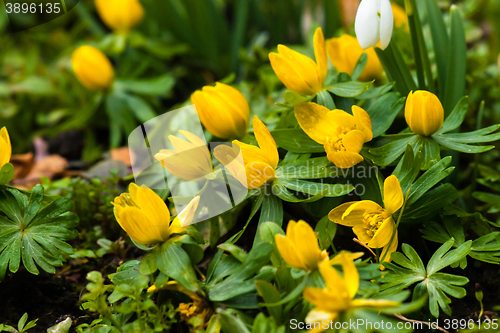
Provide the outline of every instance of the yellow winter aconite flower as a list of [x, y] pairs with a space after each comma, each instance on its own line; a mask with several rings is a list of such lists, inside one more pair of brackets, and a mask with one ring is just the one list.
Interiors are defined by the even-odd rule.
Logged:
[[241, 138], [245, 136], [248, 125], [250, 115], [250, 111], [248, 103], [243, 94], [236, 89], [228, 85], [217, 82], [215, 86], [206, 86], [191, 95], [191, 101], [196, 107], [199, 116], [202, 123], [210, 133], [220, 138], [227, 139]]
[[319, 263], [328, 258], [328, 252], [320, 250], [317, 237], [314, 231], [310, 225], [304, 221], [301, 220], [298, 222], [291, 220], [287, 227], [286, 236], [280, 235], [276, 235], [276, 245], [281, 255], [286, 263], [296, 269], [308, 271], [316, 270]]
[[405, 119], [411, 130], [416, 134], [423, 136], [430, 136], [439, 130], [443, 124], [444, 116], [444, 110], [440, 101], [436, 95], [427, 91], [419, 90], [414, 92], [410, 92], [407, 98], [405, 108]]
[[356, 38], [347, 34], [343, 34], [341, 37], [328, 39], [326, 43], [328, 55], [332, 63], [339, 72], [344, 72], [351, 75], [355, 67], [360, 56], [364, 53], [366, 53], [368, 57], [366, 67], [358, 79], [361, 81], [368, 81], [381, 78], [383, 73], [383, 68], [373, 47], [363, 50], [360, 46]]
[[[279, 160], [279, 156], [276, 144], [272, 136], [264, 123], [254, 116], [253, 121], [253, 128], [256, 139], [260, 147], [258, 147], [235, 140], [232, 143], [232, 147], [221, 145], [217, 146], [214, 150], [214, 156], [227, 168], [231, 175], [240, 181], [243, 185], [249, 189], [256, 189], [260, 187], [265, 183], [275, 178], [275, 171]], [[237, 158], [241, 152], [242, 159]]]
[[195, 197], [174, 219], [171, 223], [170, 218], [170, 213], [165, 203], [155, 192], [148, 188], [140, 187], [133, 183], [129, 184], [129, 193], [124, 193], [114, 199], [113, 203], [115, 216], [117, 221], [120, 225], [135, 242], [142, 244], [154, 244], [167, 241], [172, 234], [184, 231], [192, 221], [199, 202], [200, 197]]
[[179, 133], [183, 135], [187, 140], [187, 141], [172, 135], [168, 136], [170, 141], [175, 150], [167, 149], [162, 149], [155, 156], [156, 159], [161, 162], [164, 168], [177, 177], [189, 181], [204, 177], [212, 172], [211, 155], [204, 141], [194, 134], [190, 132], [179, 129]]
[[321, 28], [317, 28], [314, 37], [314, 50], [316, 62], [308, 57], [289, 48], [283, 45], [278, 45], [278, 53], [270, 53], [269, 57], [271, 65], [274, 71], [283, 84], [290, 90], [303, 95], [314, 95], [323, 90], [324, 85], [328, 68], [328, 62], [324, 38]]
[[355, 265], [352, 259], [348, 253], [342, 253], [337, 256], [336, 263], [342, 264], [343, 277], [326, 261], [319, 264], [319, 270], [325, 282], [325, 289], [309, 287], [304, 290], [304, 298], [315, 307], [306, 317], [306, 321], [313, 328], [308, 332], [313, 333], [322, 332], [326, 330], [322, 324], [326, 321], [335, 321], [341, 313], [354, 309], [374, 309], [394, 307], [398, 306], [402, 303], [393, 301], [376, 299], [356, 299], [354, 298], [359, 288], [359, 274]]
[[[397, 238], [397, 233], [394, 219], [392, 215], [402, 207], [404, 199], [401, 187], [399, 181], [396, 176], [392, 175], [384, 181], [384, 203], [385, 209], [378, 204], [369, 200], [365, 200], [345, 203], [330, 211], [328, 216], [331, 221], [346, 226], [353, 227], [353, 231], [357, 236], [359, 240], [371, 248], [384, 248], [382, 252], [383, 256], [386, 252], [385, 261], [390, 261], [392, 252], [396, 251], [398, 243]], [[394, 232], [396, 233], [391, 245], [389, 244]]]
[[356, 105], [352, 107], [353, 116], [342, 110], [337, 109], [330, 111], [325, 107], [315, 103], [303, 103], [295, 106], [295, 116], [300, 126], [309, 137], [315, 141], [323, 145], [327, 154], [327, 158], [339, 168], [349, 168], [363, 161], [363, 157], [359, 154], [364, 143], [370, 141], [373, 137], [371, 121], [370, 117], [366, 111]]
[[0, 129], [0, 170], [5, 164], [9, 163], [11, 157], [12, 151], [12, 149], [9, 135], [7, 130], [5, 126]]
[[111, 29], [120, 32], [128, 31], [142, 20], [144, 15], [144, 10], [139, 0], [95, 0], [95, 4], [99, 15], [104, 23]]
[[84, 45], [76, 49], [73, 53], [71, 59], [73, 71], [80, 82], [88, 89], [95, 90], [109, 88], [113, 82], [114, 78], [114, 70], [112, 65], [108, 58], [101, 51], [94, 47], [88, 45]]
[[395, 3], [393, 1], [391, 4], [393, 14], [394, 24], [396, 28], [399, 28], [405, 26], [405, 30], [409, 31], [408, 18], [405, 9], [404, 9]]

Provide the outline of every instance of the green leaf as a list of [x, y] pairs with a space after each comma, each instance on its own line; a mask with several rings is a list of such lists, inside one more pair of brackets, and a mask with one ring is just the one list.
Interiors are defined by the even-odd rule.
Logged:
[[325, 88], [335, 95], [342, 97], [353, 98], [351, 97], [356, 97], [366, 92], [373, 83], [373, 81], [369, 82], [348, 81], [350, 82], [346, 82], [336, 83]]
[[281, 226], [283, 221], [283, 209], [281, 200], [276, 196], [271, 194], [265, 196], [262, 203], [261, 212], [259, 219], [258, 225], [262, 224], [262, 223], [271, 221]]
[[74, 239], [78, 233], [75, 229], [78, 224], [78, 217], [70, 211], [73, 205], [68, 199], [60, 198], [44, 204], [47, 200], [41, 185], [37, 185], [33, 189], [29, 198], [24, 194], [13, 188], [0, 189], [0, 208], [6, 216], [0, 216], [0, 280], [4, 278], [7, 268], [13, 273], [17, 272], [21, 260], [29, 273], [36, 274], [40, 273], [37, 266], [50, 273], [55, 273], [55, 267], [61, 266], [64, 255], [73, 253], [72, 247], [63, 241]]
[[366, 66], [368, 59], [368, 55], [365, 53], [363, 53], [358, 60], [354, 69], [351, 76], [352, 80], [355, 81], [357, 80], [364, 70]]
[[264, 265], [268, 263], [272, 249], [272, 245], [268, 243], [264, 242], [254, 246], [249, 253], [246, 261], [240, 265], [240, 267], [224, 280], [216, 284], [208, 290], [208, 295], [210, 300], [216, 302], [225, 301], [237, 296], [243, 295], [255, 291], [255, 284], [252, 278]]
[[8, 183], [13, 179], [14, 175], [14, 168], [12, 164], [8, 163], [7, 163], [3, 165], [0, 171], [0, 185], [4, 185]]
[[222, 331], [225, 333], [251, 333], [245, 324], [235, 312], [235, 310], [230, 309], [224, 310], [219, 308], [217, 311], [217, 318], [221, 325]]
[[470, 144], [459, 143], [455, 141], [449, 140], [444, 136], [435, 136], [435, 140], [441, 145], [451, 150], [453, 150], [465, 153], [482, 153], [490, 150], [495, 148], [495, 146], [494, 145], [484, 146], [468, 145]]
[[[265, 303], [269, 304], [276, 303], [281, 301], [281, 297], [280, 293], [271, 283], [264, 281], [255, 281], [256, 288], [260, 296], [264, 299]], [[266, 305], [267, 308], [270, 314], [275, 318], [276, 322], [281, 322], [282, 314], [283, 310], [281, 305]]]
[[316, 97], [317, 99], [317, 103], [320, 105], [324, 106], [328, 109], [330, 110], [334, 110], [336, 107], [333, 99], [331, 95], [328, 91], [324, 90], [323, 90], [319, 92]]
[[334, 239], [337, 229], [337, 224], [329, 220], [328, 216], [325, 216], [318, 222], [315, 228], [315, 232], [317, 233], [320, 246], [321, 250], [327, 250], [331, 246], [333, 246], [332, 240]]
[[[287, 179], [281, 178], [277, 179], [277, 183], [291, 190], [308, 194], [313, 195], [321, 194], [327, 197], [339, 197], [351, 192], [354, 189], [352, 185], [339, 184], [335, 184], [319, 183], [306, 181], [295, 179]], [[328, 193], [323, 194], [325, 190]]]
[[409, 196], [407, 202], [408, 207], [415, 203], [419, 199], [436, 184], [448, 176], [454, 169], [454, 167], [448, 167], [452, 161], [451, 157], [447, 156], [434, 165], [430, 168], [412, 184]]
[[358, 99], [370, 99], [379, 97], [383, 96], [390, 91], [391, 91], [395, 84], [395, 82], [389, 82], [389, 83], [376, 87], [370, 87], [370, 89], [361, 95], [356, 97]]
[[449, 51], [447, 61], [446, 79], [443, 103], [444, 111], [446, 116], [450, 114], [453, 108], [465, 94], [466, 70], [467, 65], [466, 58], [467, 50], [465, 32], [463, 24], [464, 20], [457, 6], [452, 4], [450, 12], [451, 24], [449, 44], [448, 45]]
[[304, 161], [286, 164], [287, 165], [280, 166], [276, 169], [275, 176], [276, 178], [295, 179], [310, 179], [331, 178], [338, 176], [339, 170], [325, 157], [310, 158]]
[[289, 104], [294, 106], [303, 103], [310, 102], [313, 98], [309, 96], [304, 96], [294, 92], [290, 91], [286, 91], [283, 96], [284, 100]]
[[366, 110], [366, 111], [370, 116], [372, 124], [373, 138], [377, 137], [381, 135], [387, 131], [390, 127], [394, 121], [396, 117], [403, 108], [405, 103], [405, 98], [400, 98], [398, 93], [388, 93], [381, 97]]
[[438, 142], [433, 137], [429, 137], [417, 136], [416, 141], [412, 144], [415, 152], [421, 152], [422, 156], [422, 160], [421, 169], [426, 170], [430, 168], [431, 166], [435, 164], [441, 159], [440, 154], [440, 148]]
[[459, 127], [463, 122], [466, 114], [468, 110], [469, 103], [469, 99], [466, 95], [465, 97], [461, 98], [459, 102], [458, 102], [453, 110], [446, 118], [440, 130], [435, 134], [445, 133], [449, 132]]
[[372, 155], [371, 159], [374, 164], [381, 166], [386, 166], [390, 164], [396, 160], [405, 150], [408, 144], [415, 144], [419, 138], [415, 135], [413, 135], [389, 143], [381, 147], [369, 149], [369, 153]]
[[238, 260], [243, 263], [247, 260], [248, 256], [246, 252], [244, 250], [237, 246], [233, 244], [227, 243], [223, 243], [218, 246], [219, 249], [226, 251], [230, 253]]
[[402, 249], [405, 255], [397, 252], [392, 254], [393, 263], [383, 263], [388, 270], [382, 281], [380, 296], [394, 294], [420, 281], [414, 291], [414, 299], [422, 297], [426, 292], [429, 296], [429, 305], [431, 313], [434, 317], [439, 317], [439, 306], [446, 314], [451, 315], [451, 309], [448, 304], [452, 301], [445, 295], [447, 294], [457, 298], [463, 298], [466, 294], [465, 289], [460, 287], [468, 283], [468, 279], [464, 277], [442, 273], [438, 273], [438, 271], [465, 258], [470, 251], [471, 241], [466, 242], [454, 250], [449, 252], [455, 241], [452, 237], [447, 242], [440, 247], [434, 254], [425, 268], [416, 251], [410, 246], [406, 244], [402, 244]]
[[446, 82], [446, 74], [449, 48], [447, 47], [449, 44], [449, 38], [441, 10], [438, 4], [435, 0], [425, 0], [427, 7], [428, 19], [431, 32], [435, 55], [435, 59], [437, 68], [439, 88], [439, 94], [440, 100], [443, 100]]
[[175, 84], [175, 78], [170, 74], [165, 74], [165, 75], [158, 77], [150, 79], [134, 80], [124, 80], [115, 82], [119, 87], [130, 92], [143, 95], [168, 97], [171, 93], [171, 91]]
[[401, 222], [402, 223], [418, 223], [427, 220], [436, 214], [439, 210], [455, 201], [459, 196], [458, 191], [450, 184], [443, 184], [425, 194], [421, 198], [405, 209]]
[[271, 133], [276, 142], [277, 146], [289, 151], [296, 153], [317, 153], [324, 152], [324, 146], [314, 141], [305, 134], [302, 129], [298, 128], [296, 129], [281, 129], [272, 131]]
[[163, 244], [162, 245], [157, 256], [157, 266], [159, 270], [181, 284], [190, 291], [196, 292], [200, 290], [196, 276], [190, 259], [186, 252], [177, 244], [169, 241]]

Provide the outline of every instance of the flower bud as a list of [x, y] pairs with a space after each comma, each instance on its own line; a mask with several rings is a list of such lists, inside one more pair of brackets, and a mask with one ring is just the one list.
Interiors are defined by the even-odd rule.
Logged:
[[361, 47], [364, 49], [375, 46], [380, 41], [382, 49], [385, 49], [389, 44], [392, 37], [393, 27], [393, 14], [391, 5], [389, 0], [362, 0], [358, 8], [355, 21], [355, 28], [356, 36]]
[[218, 138], [229, 139], [241, 138], [245, 136], [248, 125], [250, 115], [250, 111], [248, 103], [243, 94], [233, 87], [217, 82], [215, 86], [206, 86], [191, 95], [191, 102], [196, 106], [197, 112], [202, 123], [209, 132]]
[[11, 157], [12, 151], [12, 149], [9, 135], [7, 130], [5, 126], [0, 129], [0, 170], [5, 164], [9, 163]]
[[99, 15], [104, 23], [111, 29], [120, 32], [128, 31], [129, 30], [140, 22], [144, 15], [144, 9], [138, 0], [95, 0], [95, 4]]
[[105, 89], [110, 87], [114, 78], [114, 70], [110, 61], [101, 51], [91, 46], [85, 45], [76, 49], [73, 53], [71, 59], [73, 70], [79, 81], [87, 88], [93, 90]]
[[357, 61], [363, 53], [367, 53], [368, 57], [366, 67], [358, 79], [361, 81], [369, 81], [375, 79], [381, 78], [383, 72], [383, 68], [379, 60], [373, 47], [363, 50], [359, 45], [355, 37], [353, 37], [347, 34], [343, 34], [340, 38], [332, 38], [326, 41], [328, 55], [335, 68], [340, 72], [344, 72], [351, 75], [357, 63]]
[[405, 119], [411, 130], [416, 134], [423, 136], [430, 136], [438, 131], [442, 126], [444, 118], [444, 109], [438, 97], [431, 92], [419, 90], [420, 91], [410, 92], [406, 100], [405, 113]]

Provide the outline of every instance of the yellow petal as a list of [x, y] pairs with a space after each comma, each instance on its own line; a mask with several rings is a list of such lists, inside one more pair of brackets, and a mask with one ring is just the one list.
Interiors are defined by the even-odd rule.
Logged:
[[310, 58], [283, 45], [278, 45], [277, 49], [278, 49], [279, 54], [283, 56], [294, 68], [310, 88], [313, 95], [322, 90], [324, 82], [319, 81], [318, 71], [318, 67], [316, 63]]
[[75, 74], [79, 81], [88, 89], [95, 90], [109, 88], [114, 80], [114, 70], [112, 65], [108, 58], [99, 50], [96, 48], [88, 45], [84, 45], [76, 49], [73, 53], [71, 59], [72, 67]]
[[360, 200], [362, 201], [354, 202], [351, 206], [346, 209], [342, 218], [346, 220], [349, 219], [362, 220], [364, 212], [383, 212], [382, 207], [378, 204], [370, 200]]
[[243, 158], [244, 164], [247, 164], [252, 162], [256, 162], [256, 161], [268, 164], [268, 159], [266, 155], [264, 154], [263, 150], [258, 147], [241, 142], [237, 140], [234, 140], [233, 143], [239, 146]]
[[315, 103], [303, 103], [295, 106], [295, 116], [300, 126], [309, 137], [320, 144], [325, 144], [327, 137], [328, 137], [336, 134], [337, 128], [336, 124], [333, 118], [329, 117], [330, 110], [323, 106]]
[[342, 297], [341, 294], [325, 290], [326, 289], [308, 287], [304, 291], [303, 296], [307, 301], [315, 306], [317, 310], [334, 313], [343, 311], [347, 310], [350, 302], [350, 300]]
[[299, 68], [294, 66], [294, 62], [288, 59], [282, 55], [277, 53], [270, 53], [269, 58], [271, 65], [274, 71], [282, 83], [290, 90], [299, 94], [304, 95], [313, 95], [316, 93], [313, 87], [303, 78], [299, 72]]
[[129, 185], [129, 190], [130, 196], [134, 203], [148, 216], [152, 223], [163, 226], [166, 225], [168, 226], [170, 219], [170, 213], [165, 203], [154, 191], [150, 189], [137, 186], [134, 182]]
[[369, 243], [372, 239], [373, 237], [369, 235], [368, 235], [366, 226], [363, 224], [358, 224], [352, 228], [353, 231], [356, 235], [359, 240], [360, 241], [365, 244]]
[[277, 146], [274, 139], [266, 126], [263, 122], [259, 120], [257, 116], [254, 116], [253, 121], [253, 125], [254, 133], [260, 148], [263, 154], [266, 158], [266, 162], [270, 165], [275, 169], [279, 161], [279, 155], [277, 150]]
[[158, 225], [150, 220], [149, 216], [139, 209], [134, 207], [127, 206], [123, 208], [119, 216], [120, 224], [130, 237], [137, 242], [143, 244], [153, 244], [162, 242], [168, 239], [169, 233], [168, 225]]
[[193, 220], [200, 201], [200, 196], [196, 196], [196, 197], [192, 199], [189, 203], [175, 218], [172, 222], [170, 226], [170, 233], [179, 233], [185, 230], [191, 224]]
[[345, 257], [346, 255], [348, 259], [353, 261], [358, 259], [365, 255], [364, 254], [363, 252], [359, 252], [351, 253], [346, 251], [342, 251], [328, 262], [332, 265], [337, 264], [341, 264], [341, 259], [340, 254], [345, 254]]
[[244, 162], [240, 147], [237, 144], [233, 143], [231, 147], [224, 145], [218, 145], [214, 150], [214, 155], [216, 159], [220, 161], [233, 177], [237, 179], [243, 186], [247, 187], [247, 180]]
[[275, 238], [277, 247], [281, 255], [286, 263], [292, 267], [301, 270], [307, 270], [307, 267], [300, 256], [298, 254], [293, 243], [289, 238], [282, 235], [276, 235]]
[[207, 148], [205, 147], [195, 147], [195, 148], [179, 152], [164, 149], [155, 155], [155, 159], [160, 160], [164, 168], [177, 177], [189, 181], [201, 178], [212, 172], [211, 164], [207, 160], [205, 154]]
[[305, 319], [306, 323], [310, 323], [310, 324], [313, 329], [309, 330], [308, 333], [320, 333], [325, 331], [324, 324], [326, 322], [330, 323], [330, 322], [335, 320], [339, 316], [339, 312], [333, 313], [314, 309], [310, 311], [307, 315]]
[[372, 239], [366, 244], [371, 248], [380, 248], [386, 246], [389, 242], [395, 230], [395, 226], [394, 221], [392, 217], [388, 217], [388, 218], [384, 220], [382, 224], [375, 233]]
[[348, 153], [349, 152], [358, 153], [361, 151], [363, 144], [365, 141], [365, 134], [362, 132], [358, 130], [352, 130], [346, 134], [342, 140], [342, 142]]
[[[325, 282], [327, 290], [334, 294], [341, 299], [343, 304], [338, 304], [342, 307], [346, 307], [346, 302], [350, 301], [351, 298], [349, 293], [349, 289], [347, 285], [347, 281], [339, 275], [339, 273], [332, 267], [328, 261], [324, 261], [319, 264], [319, 270]], [[340, 309], [342, 308], [333, 308], [329, 307], [330, 310]]]
[[347, 286], [350, 298], [353, 299], [357, 292], [359, 288], [359, 274], [357, 269], [352, 259], [351, 254], [343, 252], [338, 255], [338, 259], [341, 263], [344, 276], [344, 280]]
[[119, 32], [127, 31], [140, 22], [144, 15], [144, 9], [138, 0], [95, 0], [95, 4], [99, 15], [105, 24], [110, 28]]
[[307, 266], [311, 270], [316, 269], [321, 258], [321, 251], [318, 244], [318, 240], [314, 231], [311, 226], [307, 223], [303, 221], [299, 221], [294, 229], [295, 235], [295, 246], [299, 255], [302, 257]]
[[258, 162], [251, 162], [245, 165], [245, 170], [247, 177], [247, 189], [256, 189], [262, 186], [266, 182], [275, 178], [275, 172], [273, 167], [266, 163]]
[[236, 89], [230, 86], [217, 82], [215, 86], [207, 86], [203, 87], [202, 91], [197, 91], [191, 95], [191, 102], [195, 105], [201, 121], [208, 131], [214, 135], [221, 138], [228, 139], [241, 138], [246, 134], [250, 113], [249, 106], [244, 96]]
[[356, 203], [357, 202], [346, 202], [348, 203], [344, 203], [337, 207], [331, 210], [328, 215], [328, 218], [332, 221], [339, 224], [350, 226], [353, 226], [349, 224], [343, 224], [345, 223], [349, 223], [354, 222], [355, 224], [362, 223], [359, 219], [355, 220], [349, 220], [343, 221], [343, 216], [346, 210], [352, 205]]
[[391, 174], [384, 182], [384, 203], [385, 209], [388, 215], [391, 215], [401, 208], [404, 202], [404, 198], [402, 190], [399, 181], [397, 177]]
[[420, 91], [410, 92], [407, 98], [405, 108], [405, 118], [408, 125], [414, 133], [424, 136], [430, 136], [439, 130], [443, 124], [444, 114], [443, 106], [437, 96], [432, 93], [425, 91]]
[[327, 154], [327, 156], [328, 160], [332, 162], [333, 164], [339, 168], [350, 168], [363, 161], [364, 159], [359, 153], [346, 151], [340, 151], [338, 152], [331, 152]]
[[354, 117], [348, 113], [342, 110], [338, 109], [334, 109], [328, 113], [329, 121], [333, 124], [335, 128], [342, 127], [350, 129], [354, 129], [355, 125], [356, 125]]
[[353, 107], [352, 105], [352, 110], [356, 125], [356, 129], [361, 131], [365, 134], [364, 142], [367, 142], [372, 140], [373, 136], [371, 119], [368, 113], [363, 109], [355, 105]]
[[396, 307], [402, 304], [399, 302], [386, 300], [372, 299], [356, 299], [352, 301], [352, 307], [361, 308], [385, 308]]
[[318, 27], [315, 32], [313, 40], [315, 56], [318, 70], [318, 80], [321, 85], [321, 89], [323, 88], [327, 73], [328, 69], [328, 62], [327, 55], [326, 46], [323, 34], [321, 27]]
[[0, 129], [0, 168], [1, 170], [2, 166], [9, 162], [12, 154], [12, 150], [10, 138], [7, 130], [5, 126]]
[[[397, 251], [398, 243], [398, 234], [396, 230], [395, 235], [395, 236], [392, 242], [392, 244], [390, 244], [390, 249], [389, 247], [389, 243], [383, 248], [381, 256], [384, 256], [385, 255], [384, 261], [389, 262], [391, 262], [392, 261], [391, 254], [396, 251]], [[387, 251], [387, 254], [384, 254], [386, 253]]]

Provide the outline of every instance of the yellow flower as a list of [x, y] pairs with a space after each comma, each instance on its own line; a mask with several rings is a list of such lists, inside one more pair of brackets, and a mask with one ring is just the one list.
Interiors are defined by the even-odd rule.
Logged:
[[[392, 252], [396, 250], [398, 244], [396, 226], [392, 215], [403, 206], [404, 198], [400, 184], [396, 176], [392, 175], [384, 181], [384, 203], [385, 209], [378, 204], [369, 200], [365, 200], [354, 202], [347, 202], [330, 211], [328, 216], [331, 221], [343, 225], [353, 227], [353, 231], [357, 236], [359, 240], [371, 248], [384, 248], [382, 254], [388, 253], [385, 256], [385, 261], [390, 261]], [[396, 233], [391, 245], [389, 244], [394, 232]]]
[[269, 57], [272, 68], [278, 77], [288, 89], [302, 95], [314, 95], [323, 90], [324, 85], [328, 68], [328, 62], [325, 45], [324, 37], [321, 28], [317, 28], [314, 37], [314, 50], [316, 62], [304, 55], [292, 50], [284, 45], [278, 45], [278, 53], [270, 53]]
[[342, 253], [337, 256], [336, 263], [342, 264], [343, 277], [326, 261], [319, 264], [319, 270], [325, 282], [325, 289], [309, 287], [304, 290], [304, 298], [315, 307], [306, 317], [306, 322], [315, 328], [309, 331], [310, 333], [323, 332], [322, 324], [324, 320], [328, 321], [333, 321], [337, 319], [341, 313], [354, 309], [371, 309], [376, 310], [381, 308], [396, 307], [402, 303], [393, 301], [376, 299], [354, 299], [359, 287], [359, 274], [354, 264], [352, 259], [348, 253]]
[[219, 138], [228, 139], [241, 138], [245, 136], [248, 125], [250, 115], [250, 111], [248, 103], [244, 96], [236, 89], [228, 85], [217, 82], [215, 86], [206, 86], [191, 95], [191, 102], [195, 105], [202, 124], [206, 127], [209, 132]]
[[364, 143], [370, 141], [373, 137], [371, 121], [370, 117], [366, 111], [356, 105], [352, 107], [353, 116], [342, 110], [336, 109], [332, 111], [323, 106], [313, 103], [303, 103], [295, 106], [295, 115], [300, 126], [309, 137], [315, 141], [323, 145], [327, 154], [327, 158], [339, 168], [349, 168], [363, 161], [363, 157], [359, 154]]
[[155, 154], [155, 158], [162, 163], [163, 167], [175, 176], [188, 181], [195, 180], [199, 178], [204, 177], [212, 172], [211, 155], [204, 141], [194, 134], [183, 130], [179, 130], [179, 133], [183, 135], [188, 141], [182, 139], [171, 135], [168, 137], [175, 150], [167, 149], [162, 149], [159, 153]]
[[95, 0], [97, 11], [103, 22], [111, 29], [120, 32], [124, 32], [129, 30], [143, 20], [144, 10], [139, 0]]
[[170, 213], [165, 203], [155, 192], [148, 188], [140, 187], [132, 182], [129, 187], [129, 193], [124, 193], [114, 199], [113, 203], [115, 216], [117, 221], [120, 225], [135, 242], [142, 244], [154, 244], [167, 241], [172, 234], [179, 233], [185, 230], [193, 220], [200, 198], [196, 197], [170, 222]]
[[416, 134], [423, 136], [430, 136], [439, 130], [443, 124], [444, 114], [443, 106], [437, 96], [430, 92], [421, 90], [410, 92], [407, 98], [405, 108], [405, 119], [411, 130]]
[[398, 28], [405, 26], [405, 30], [409, 32], [408, 17], [405, 10], [406, 9], [404, 9], [395, 3], [393, 1], [391, 4], [393, 15], [394, 23], [397, 29]]
[[110, 61], [101, 51], [91, 46], [85, 45], [76, 49], [73, 53], [71, 59], [73, 70], [79, 81], [88, 89], [95, 90], [104, 89], [110, 87], [114, 79], [114, 70]]
[[366, 66], [364, 70], [358, 79], [361, 81], [369, 81], [381, 78], [383, 73], [383, 68], [373, 47], [363, 50], [360, 46], [356, 38], [347, 34], [343, 34], [341, 37], [329, 39], [326, 41], [326, 45], [329, 57], [332, 63], [339, 72], [344, 72], [351, 75], [356, 65], [359, 58], [363, 53], [367, 53], [368, 58]]
[[[260, 187], [265, 183], [275, 178], [275, 171], [279, 161], [279, 157], [276, 144], [272, 136], [264, 123], [254, 116], [253, 121], [253, 127], [254, 133], [260, 148], [252, 145], [246, 144], [237, 140], [233, 140], [233, 147], [222, 145], [217, 146], [214, 150], [214, 156], [227, 168], [231, 175], [240, 181], [243, 185], [249, 189], [256, 189]], [[242, 160], [237, 158], [241, 151], [242, 156]]]
[[276, 244], [279, 251], [285, 262], [289, 265], [299, 270], [311, 271], [317, 269], [320, 262], [328, 258], [328, 252], [320, 250], [317, 237], [314, 231], [310, 225], [304, 221], [300, 220], [298, 223], [292, 220], [290, 220], [286, 232], [286, 236], [280, 235], [276, 235]]
[[0, 129], [0, 170], [5, 164], [9, 163], [11, 157], [12, 151], [12, 149], [9, 135], [7, 130], [5, 126]]

